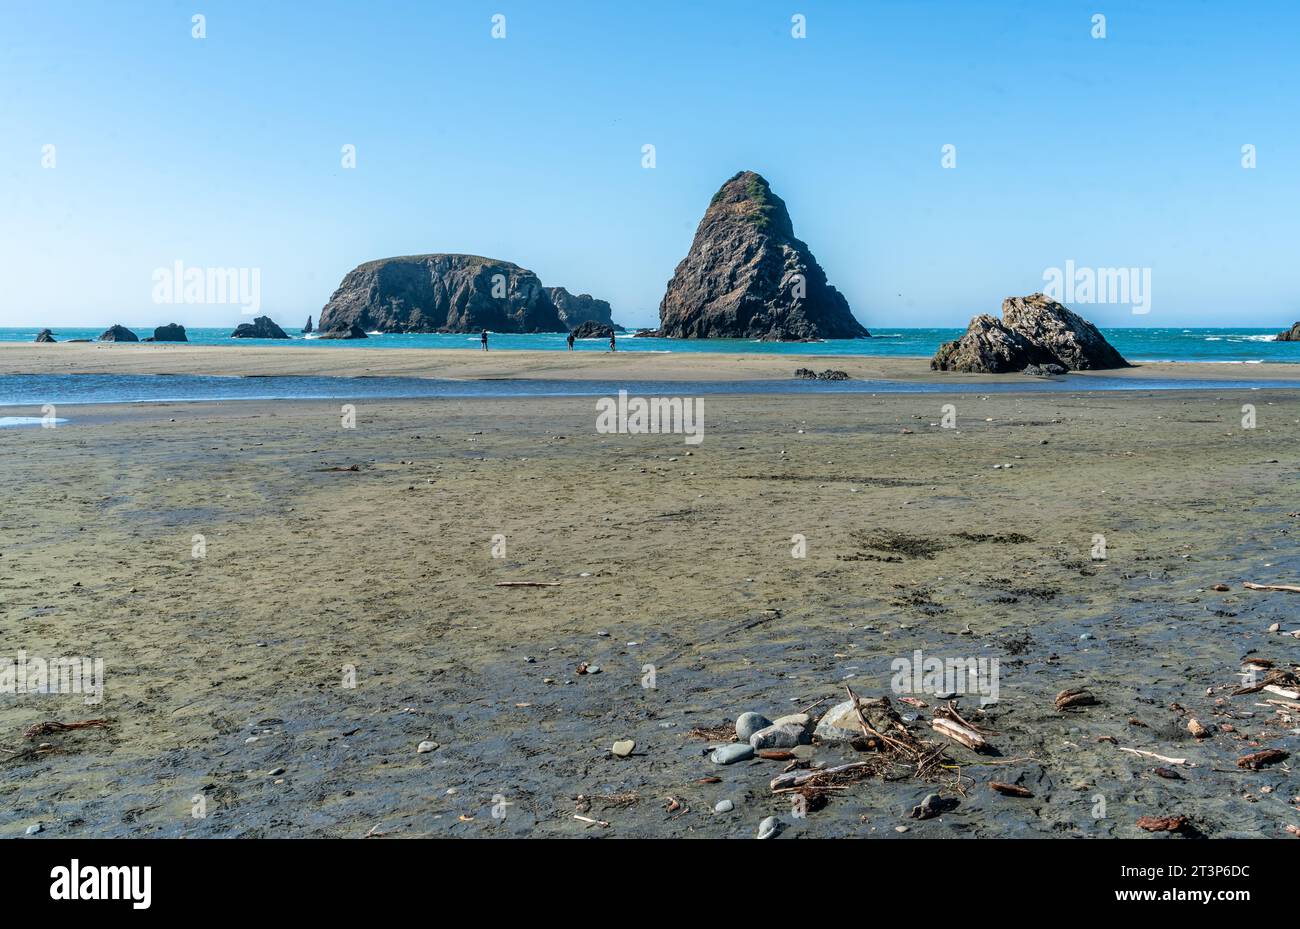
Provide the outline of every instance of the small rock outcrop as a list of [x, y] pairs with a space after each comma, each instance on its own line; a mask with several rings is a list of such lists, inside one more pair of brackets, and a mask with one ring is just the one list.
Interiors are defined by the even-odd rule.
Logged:
[[156, 342], [188, 342], [185, 327], [182, 325], [173, 323], [155, 328], [152, 340]]
[[252, 323], [241, 323], [231, 334], [231, 338], [284, 339], [290, 338], [273, 320], [266, 316], [255, 317]]
[[312, 316], [309, 315], [305, 325], [302, 330], [302, 332], [304, 335], [313, 333]]
[[849, 380], [850, 376], [842, 370], [828, 369], [819, 372], [806, 368], [798, 368], [794, 373], [795, 378], [808, 380], [841, 381]]
[[367, 333], [357, 323], [353, 323], [346, 329], [340, 330], [318, 331], [317, 335], [318, 339], [363, 339], [368, 338]]
[[1300, 342], [1300, 321], [1298, 321], [1288, 330], [1280, 333], [1275, 337], [1275, 341], [1289, 341]]
[[614, 326], [592, 320], [588, 320], [579, 324], [572, 332], [575, 339], [598, 338], [608, 338], [615, 333]]
[[620, 329], [612, 320], [612, 310], [610, 304], [606, 301], [595, 298], [589, 294], [572, 294], [563, 287], [546, 287], [545, 291], [554, 305], [561, 320], [568, 328], [575, 329], [583, 323], [591, 321], [615, 329]]
[[354, 325], [368, 331], [403, 333], [436, 332], [476, 333], [484, 329], [505, 333], [560, 332], [569, 331], [546, 290], [534, 273], [510, 262], [464, 254], [433, 254], [373, 260], [349, 271], [317, 318], [317, 333], [322, 337], [330, 331], [346, 331]]
[[125, 327], [118, 324], [115, 324], [98, 337], [98, 341], [105, 342], [138, 342], [139, 338], [135, 333]]
[[845, 298], [827, 282], [826, 275], [804, 242], [796, 238], [786, 204], [771, 190], [767, 181], [755, 172], [743, 171], [730, 178], [714, 196], [699, 225], [689, 252], [677, 267], [660, 306], [660, 333], [667, 338], [740, 338], [788, 341], [869, 337], [870, 333], [853, 316]]
[[51, 330], [47, 328], [45, 328], [38, 333], [35, 339], [35, 343], [54, 343], [58, 340], [55, 339]]
[[930, 363], [931, 369], [977, 373], [1055, 373], [1053, 366], [1067, 370], [1095, 370], [1127, 367], [1128, 363], [1105, 339], [1091, 323], [1041, 293], [1024, 297], [1011, 297], [1004, 300], [1001, 319], [985, 314], [975, 317], [962, 337], [941, 345]]

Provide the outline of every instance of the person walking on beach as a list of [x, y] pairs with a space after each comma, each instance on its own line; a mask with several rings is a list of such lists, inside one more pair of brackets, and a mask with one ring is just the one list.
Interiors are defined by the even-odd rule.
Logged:
[[481, 335], [481, 342], [483, 351], [488, 351], [488, 331], [485, 329], [483, 329]]
[[572, 331], [570, 331], [567, 336], [568, 351], [573, 351], [574, 347], [575, 337]]
[[609, 342], [610, 351], [615, 353], [616, 349], [616, 344], [615, 333], [611, 331]]

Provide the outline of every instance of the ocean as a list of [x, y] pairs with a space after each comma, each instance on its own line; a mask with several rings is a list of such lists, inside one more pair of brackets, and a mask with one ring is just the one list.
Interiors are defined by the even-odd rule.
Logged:
[[[1274, 362], [1300, 363], [1300, 343], [1272, 341], [1282, 327], [1270, 328], [1103, 328], [1102, 333], [1130, 362], [1161, 361], [1244, 363]], [[676, 340], [619, 336], [617, 341], [620, 352], [709, 352], [804, 355], [922, 356], [930, 358], [942, 342], [961, 336], [963, 328], [900, 328], [883, 326], [873, 330], [873, 339], [833, 340], [817, 343], [780, 343], [722, 339], [706, 340]], [[288, 330], [291, 340], [230, 340], [231, 329], [199, 328], [186, 330], [191, 344], [224, 345], [236, 349], [243, 344], [275, 344], [285, 346], [317, 346], [340, 350], [366, 350], [392, 348], [430, 348], [480, 350], [478, 334], [382, 334], [361, 341], [323, 340], [301, 336], [298, 329]], [[496, 332], [489, 337], [492, 350], [565, 350], [565, 335], [561, 333], [517, 335]], [[0, 328], [0, 342], [34, 342], [38, 328]], [[54, 330], [57, 340], [96, 339], [105, 329], [63, 328]], [[607, 351], [607, 339], [580, 340], [575, 348], [581, 351]], [[152, 327], [133, 330], [140, 336], [152, 334]]]

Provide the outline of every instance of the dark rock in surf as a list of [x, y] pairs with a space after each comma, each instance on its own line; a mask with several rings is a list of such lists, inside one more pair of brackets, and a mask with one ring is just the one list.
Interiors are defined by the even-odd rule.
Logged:
[[173, 323], [155, 328], [152, 339], [156, 342], [188, 342], [186, 331], [183, 325]]
[[51, 330], [46, 328], [39, 332], [35, 339], [35, 343], [54, 343], [58, 340], [55, 339]]
[[608, 339], [616, 330], [610, 325], [597, 322], [593, 320], [588, 320], [578, 325], [572, 333], [575, 339], [599, 338]]
[[282, 339], [289, 339], [288, 335], [273, 321], [269, 317], [261, 316], [255, 318], [252, 323], [242, 323], [231, 333], [231, 338]]
[[1280, 333], [1275, 337], [1275, 341], [1289, 341], [1300, 342], [1300, 321], [1298, 321], [1288, 330]]
[[118, 324], [115, 324], [98, 337], [98, 341], [105, 342], [138, 342], [139, 338], [134, 332]]
[[367, 333], [357, 324], [353, 323], [347, 329], [343, 330], [318, 331], [317, 339], [338, 339], [342, 340], [353, 339], [363, 339], [368, 338]]
[[310, 314], [305, 325], [302, 330], [302, 332], [304, 335], [313, 333], [312, 318]]

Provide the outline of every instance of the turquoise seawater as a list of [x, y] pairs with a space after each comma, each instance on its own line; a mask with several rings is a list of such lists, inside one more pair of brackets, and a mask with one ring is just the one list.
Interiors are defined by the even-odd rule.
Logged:
[[[1102, 330], [1107, 339], [1130, 361], [1265, 362], [1300, 363], [1300, 343], [1272, 341], [1282, 327], [1274, 329], [1240, 328], [1115, 328]], [[942, 342], [961, 336], [963, 329], [875, 327], [872, 339], [827, 341], [818, 343], [773, 343], [744, 340], [675, 340], [619, 336], [617, 342], [620, 352], [712, 352], [802, 355], [931, 356]], [[326, 347], [339, 350], [370, 350], [394, 348], [448, 348], [480, 351], [478, 334], [387, 334], [356, 341], [324, 340], [301, 336], [299, 330], [286, 330], [292, 337], [289, 341], [232, 340], [229, 329], [200, 328], [187, 330], [193, 344], [224, 345], [236, 350], [242, 345], [255, 344]], [[490, 337], [491, 350], [565, 350], [565, 335], [560, 333], [519, 335], [493, 333]], [[38, 328], [0, 328], [0, 342], [33, 342]], [[104, 329], [64, 328], [53, 330], [58, 340], [97, 339]], [[580, 351], [607, 351], [607, 339], [580, 340], [575, 348]], [[151, 327], [133, 330], [142, 337], [153, 333]]]

